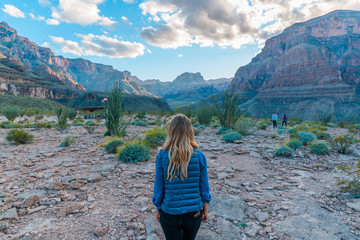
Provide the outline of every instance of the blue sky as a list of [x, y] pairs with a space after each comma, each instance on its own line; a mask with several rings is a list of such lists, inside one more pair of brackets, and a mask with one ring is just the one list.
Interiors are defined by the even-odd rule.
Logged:
[[201, 72], [205, 79], [211, 79], [223, 77], [233, 77], [239, 67], [247, 64], [262, 48], [266, 39], [279, 33], [285, 28], [296, 22], [303, 21], [316, 17], [337, 9], [347, 9], [360, 10], [360, 0], [329, 1], [325, 0], [265, 0], [142, 0], [2, 0], [0, 4], [0, 15], [1, 19], [17, 30], [20, 35], [28, 38], [39, 45], [51, 48], [56, 55], [62, 55], [69, 58], [85, 58], [94, 62], [112, 65], [120, 71], [127, 70], [141, 79], [159, 79], [163, 81], [171, 81], [184, 72]]

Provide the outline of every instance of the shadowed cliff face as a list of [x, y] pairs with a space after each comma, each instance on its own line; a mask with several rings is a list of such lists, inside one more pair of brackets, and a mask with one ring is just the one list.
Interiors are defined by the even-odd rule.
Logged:
[[[337, 86], [344, 93], [348, 94], [348, 100], [354, 99], [354, 88], [359, 87], [360, 49], [360, 12], [354, 11], [336, 11], [321, 17], [316, 18], [304, 23], [299, 23], [285, 29], [283, 33], [266, 41], [265, 46], [260, 54], [255, 57], [248, 65], [239, 68], [230, 86], [231, 88], [235, 88], [239, 91], [250, 92], [255, 96], [260, 98], [265, 97], [261, 92], [266, 91], [267, 96], [272, 94], [275, 96], [281, 93], [286, 95], [288, 90], [302, 86], [301, 91], [307, 94], [310, 99], [313, 94], [311, 93], [314, 86], [322, 86], [321, 90], [325, 96], [329, 90]], [[339, 95], [334, 97], [343, 97]], [[318, 95], [322, 93], [317, 92]]]
[[335, 102], [350, 102], [357, 101], [356, 91], [360, 86], [360, 11], [335, 11], [323, 16], [301, 23], [297, 23], [286, 29], [279, 35], [267, 40], [263, 49], [248, 65], [239, 68], [235, 75], [233, 80], [229, 87], [231, 89], [235, 88], [239, 92], [244, 94], [253, 102], [246, 104], [253, 109], [252, 105], [276, 108], [276, 103], [297, 103], [305, 101], [315, 101], [325, 98]]

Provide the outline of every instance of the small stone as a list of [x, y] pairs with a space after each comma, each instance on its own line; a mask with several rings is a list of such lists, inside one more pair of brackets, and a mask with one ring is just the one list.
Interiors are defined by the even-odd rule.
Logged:
[[61, 190], [65, 187], [64, 186], [61, 181], [60, 179], [53, 179], [49, 180], [45, 185], [45, 188], [49, 190]]
[[92, 233], [96, 235], [97, 237], [101, 237], [105, 235], [109, 230], [109, 226], [101, 226], [103, 227], [99, 227], [92, 231]]
[[45, 206], [40, 206], [38, 207], [33, 209], [29, 209], [28, 212], [28, 214], [31, 214], [42, 210], [48, 208]]
[[40, 201], [40, 197], [36, 195], [34, 195], [30, 197], [25, 200], [21, 205], [22, 208], [26, 208], [34, 206]]
[[65, 207], [63, 207], [58, 210], [57, 217], [64, 217], [71, 213], [74, 213], [83, 209], [85, 207], [82, 205], [77, 203], [73, 203]]
[[256, 212], [254, 215], [258, 221], [263, 222], [269, 219], [270, 216], [269, 215], [267, 212]]
[[76, 199], [76, 196], [65, 191], [59, 191], [61, 192], [57, 192], [57, 196], [63, 201], [72, 201]]
[[8, 223], [6, 222], [0, 222], [0, 232], [3, 231], [7, 230], [8, 228]]
[[357, 200], [353, 202], [347, 202], [347, 206], [358, 212], [360, 212], [360, 199]]
[[18, 214], [16, 208], [10, 208], [12, 209], [8, 209], [5, 213], [3, 217], [3, 219], [14, 219], [19, 220]]

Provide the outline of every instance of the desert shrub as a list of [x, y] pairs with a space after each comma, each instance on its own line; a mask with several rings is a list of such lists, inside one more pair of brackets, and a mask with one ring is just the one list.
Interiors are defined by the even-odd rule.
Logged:
[[76, 140], [75, 139], [74, 137], [70, 136], [66, 136], [64, 140], [64, 141], [59, 144], [59, 147], [68, 147], [74, 144]]
[[25, 131], [16, 129], [12, 129], [7, 133], [6, 140], [10, 142], [14, 142], [17, 145], [21, 144], [25, 144], [33, 142], [34, 137], [33, 135], [28, 133]]
[[298, 125], [292, 128], [288, 129], [288, 131], [290, 134], [290, 138], [296, 138], [298, 137], [298, 133], [303, 131], [307, 132], [311, 132], [312, 129], [309, 126], [305, 125]]
[[60, 131], [62, 132], [66, 130], [68, 126], [67, 122], [68, 112], [66, 108], [60, 107], [58, 108], [56, 108], [55, 111], [57, 118], [59, 132]]
[[346, 177], [344, 177], [340, 179], [338, 179], [337, 185], [340, 185], [342, 190], [348, 192], [354, 196], [352, 197], [355, 197], [360, 198], [360, 159], [359, 159], [355, 166], [355, 168], [353, 169], [349, 167], [339, 166], [337, 168], [341, 173], [345, 174]]
[[259, 129], [264, 130], [266, 130], [268, 128], [269, 124], [269, 123], [262, 121], [260, 121], [257, 125], [256, 127]]
[[205, 126], [203, 125], [201, 125], [196, 128], [202, 130], [205, 129]]
[[140, 126], [145, 127], [149, 124], [145, 121], [140, 120], [142, 121], [138, 121], [134, 124], [137, 126]]
[[146, 112], [143, 110], [139, 111], [135, 116], [136, 118], [143, 119], [146, 117]]
[[81, 118], [82, 121], [75, 119], [73, 122], [73, 126], [84, 126], [85, 124], [85, 123]]
[[43, 119], [44, 117], [45, 116], [40, 114], [35, 116], [35, 121], [39, 121]]
[[74, 120], [77, 115], [77, 110], [72, 108], [68, 108], [67, 111], [68, 118], [71, 120]]
[[280, 147], [275, 151], [275, 155], [278, 156], [288, 157], [292, 156], [293, 151], [290, 147], [286, 146], [282, 146]]
[[276, 139], [277, 138], [277, 134], [275, 133], [271, 134], [270, 136], [272, 139]]
[[194, 135], [197, 136], [204, 130], [196, 128], [194, 130]]
[[104, 137], [111, 136], [111, 133], [107, 130], [106, 130], [103, 135]]
[[214, 96], [212, 98], [212, 107], [214, 112], [214, 116], [216, 116], [219, 120], [221, 126], [226, 127], [232, 127], [236, 121], [240, 118], [241, 114], [241, 111], [239, 107], [239, 103], [241, 102], [240, 95], [236, 94], [234, 89], [231, 91], [224, 91], [218, 98]]
[[108, 131], [114, 136], [122, 136], [126, 134], [126, 129], [128, 125], [128, 123], [127, 123], [122, 120], [123, 116], [122, 103], [121, 99], [122, 91], [121, 82], [119, 81], [120, 82], [115, 82], [115, 83], [110, 92], [108, 101], [106, 102], [105, 109], [104, 113], [106, 121], [105, 120], [105, 125]]
[[345, 120], [340, 120], [337, 124], [338, 127], [341, 128], [345, 128], [345, 127], [347, 123]]
[[123, 144], [125, 143], [121, 140], [116, 140], [118, 139], [114, 140], [110, 142], [106, 145], [105, 150], [108, 153], [115, 153], [117, 152], [117, 148]]
[[10, 121], [4, 121], [0, 123], [0, 127], [6, 129], [7, 129], [11, 128], [11, 124], [12, 125]]
[[167, 132], [164, 128], [158, 127], [154, 128], [153, 128], [145, 132], [144, 142], [146, 146], [153, 148], [156, 147], [165, 142], [167, 136]]
[[30, 125], [31, 128], [37, 128], [35, 129], [45, 128], [49, 128], [47, 129], [54, 127], [54, 125], [52, 123], [48, 122], [35, 122], [35, 123]]
[[146, 161], [150, 159], [150, 152], [148, 147], [144, 145], [137, 141], [133, 141], [135, 142], [129, 142], [118, 148], [118, 160], [120, 160], [126, 162], [141, 162]]
[[192, 127], [196, 127], [195, 128], [200, 126], [200, 124], [199, 123], [196, 123], [192, 125], [194, 126]]
[[311, 143], [310, 149], [312, 153], [319, 155], [324, 155], [329, 153], [330, 151], [328, 147], [325, 143], [321, 142], [317, 142], [312, 144]]
[[345, 135], [341, 136], [340, 136], [334, 139], [331, 139], [330, 142], [331, 145], [334, 150], [342, 154], [348, 154], [352, 152], [353, 150], [353, 145], [359, 141], [355, 137], [348, 134]]
[[316, 138], [320, 140], [330, 140], [331, 138], [331, 134], [326, 132], [321, 131], [316, 134]]
[[160, 118], [156, 118], [154, 121], [150, 122], [150, 125], [154, 125], [161, 126], [163, 124]]
[[200, 124], [206, 124], [206, 125], [210, 123], [214, 115], [214, 111], [212, 107], [205, 102], [203, 102], [196, 110], [195, 112], [197, 119], [198, 120]]
[[222, 139], [226, 142], [229, 143], [233, 143], [235, 140], [242, 139], [242, 135], [240, 133], [236, 132], [230, 132], [225, 134], [224, 134]]
[[17, 107], [13, 106], [15, 107], [8, 107], [3, 110], [3, 114], [8, 120], [12, 122], [20, 115], [21, 109]]
[[91, 134], [95, 131], [96, 127], [96, 126], [95, 122], [89, 121], [84, 125], [83, 124], [83, 128], [90, 134]]
[[218, 134], [224, 134], [231, 131], [232, 130], [228, 127], [222, 127], [218, 130]]
[[289, 140], [286, 144], [287, 146], [295, 150], [296, 149], [297, 149], [303, 146], [302, 142], [296, 139], [293, 139]]
[[247, 118], [239, 118], [241, 119], [237, 120], [234, 126], [234, 131], [238, 132], [239, 133], [244, 136], [252, 134], [253, 131], [252, 131], [256, 124], [255, 124], [254, 120]]
[[281, 127], [279, 127], [277, 131], [277, 133], [281, 135], [281, 134], [285, 134], [287, 131], [287, 130]]
[[301, 131], [297, 133], [298, 140], [299, 139], [302, 143], [304, 145], [308, 145], [313, 141], [316, 139], [314, 134], [309, 132]]
[[324, 110], [322, 110], [318, 113], [317, 120], [317, 121], [323, 124], [324, 125], [328, 125], [333, 117], [334, 116], [333, 112], [332, 112], [328, 109]]

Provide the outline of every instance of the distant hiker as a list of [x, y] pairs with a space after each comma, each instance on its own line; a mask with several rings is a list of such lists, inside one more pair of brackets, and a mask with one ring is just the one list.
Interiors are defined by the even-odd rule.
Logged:
[[272, 117], [273, 125], [273, 129], [276, 129], [277, 127], [277, 121], [278, 117], [274, 111]]
[[156, 158], [156, 168], [155, 175], [154, 192], [152, 201], [156, 208], [156, 218], [160, 223], [167, 240], [194, 240], [200, 227], [201, 222], [207, 221], [208, 217], [208, 204], [211, 200], [210, 189], [208, 181], [207, 165], [205, 156], [198, 148], [194, 138], [194, 134], [191, 122], [185, 115], [179, 114], [173, 116], [168, 126], [167, 135], [167, 140], [161, 148]]
[[282, 126], [286, 125], [284, 126], [287, 127], [287, 123], [288, 119], [287, 115], [284, 113], [282, 125]]

